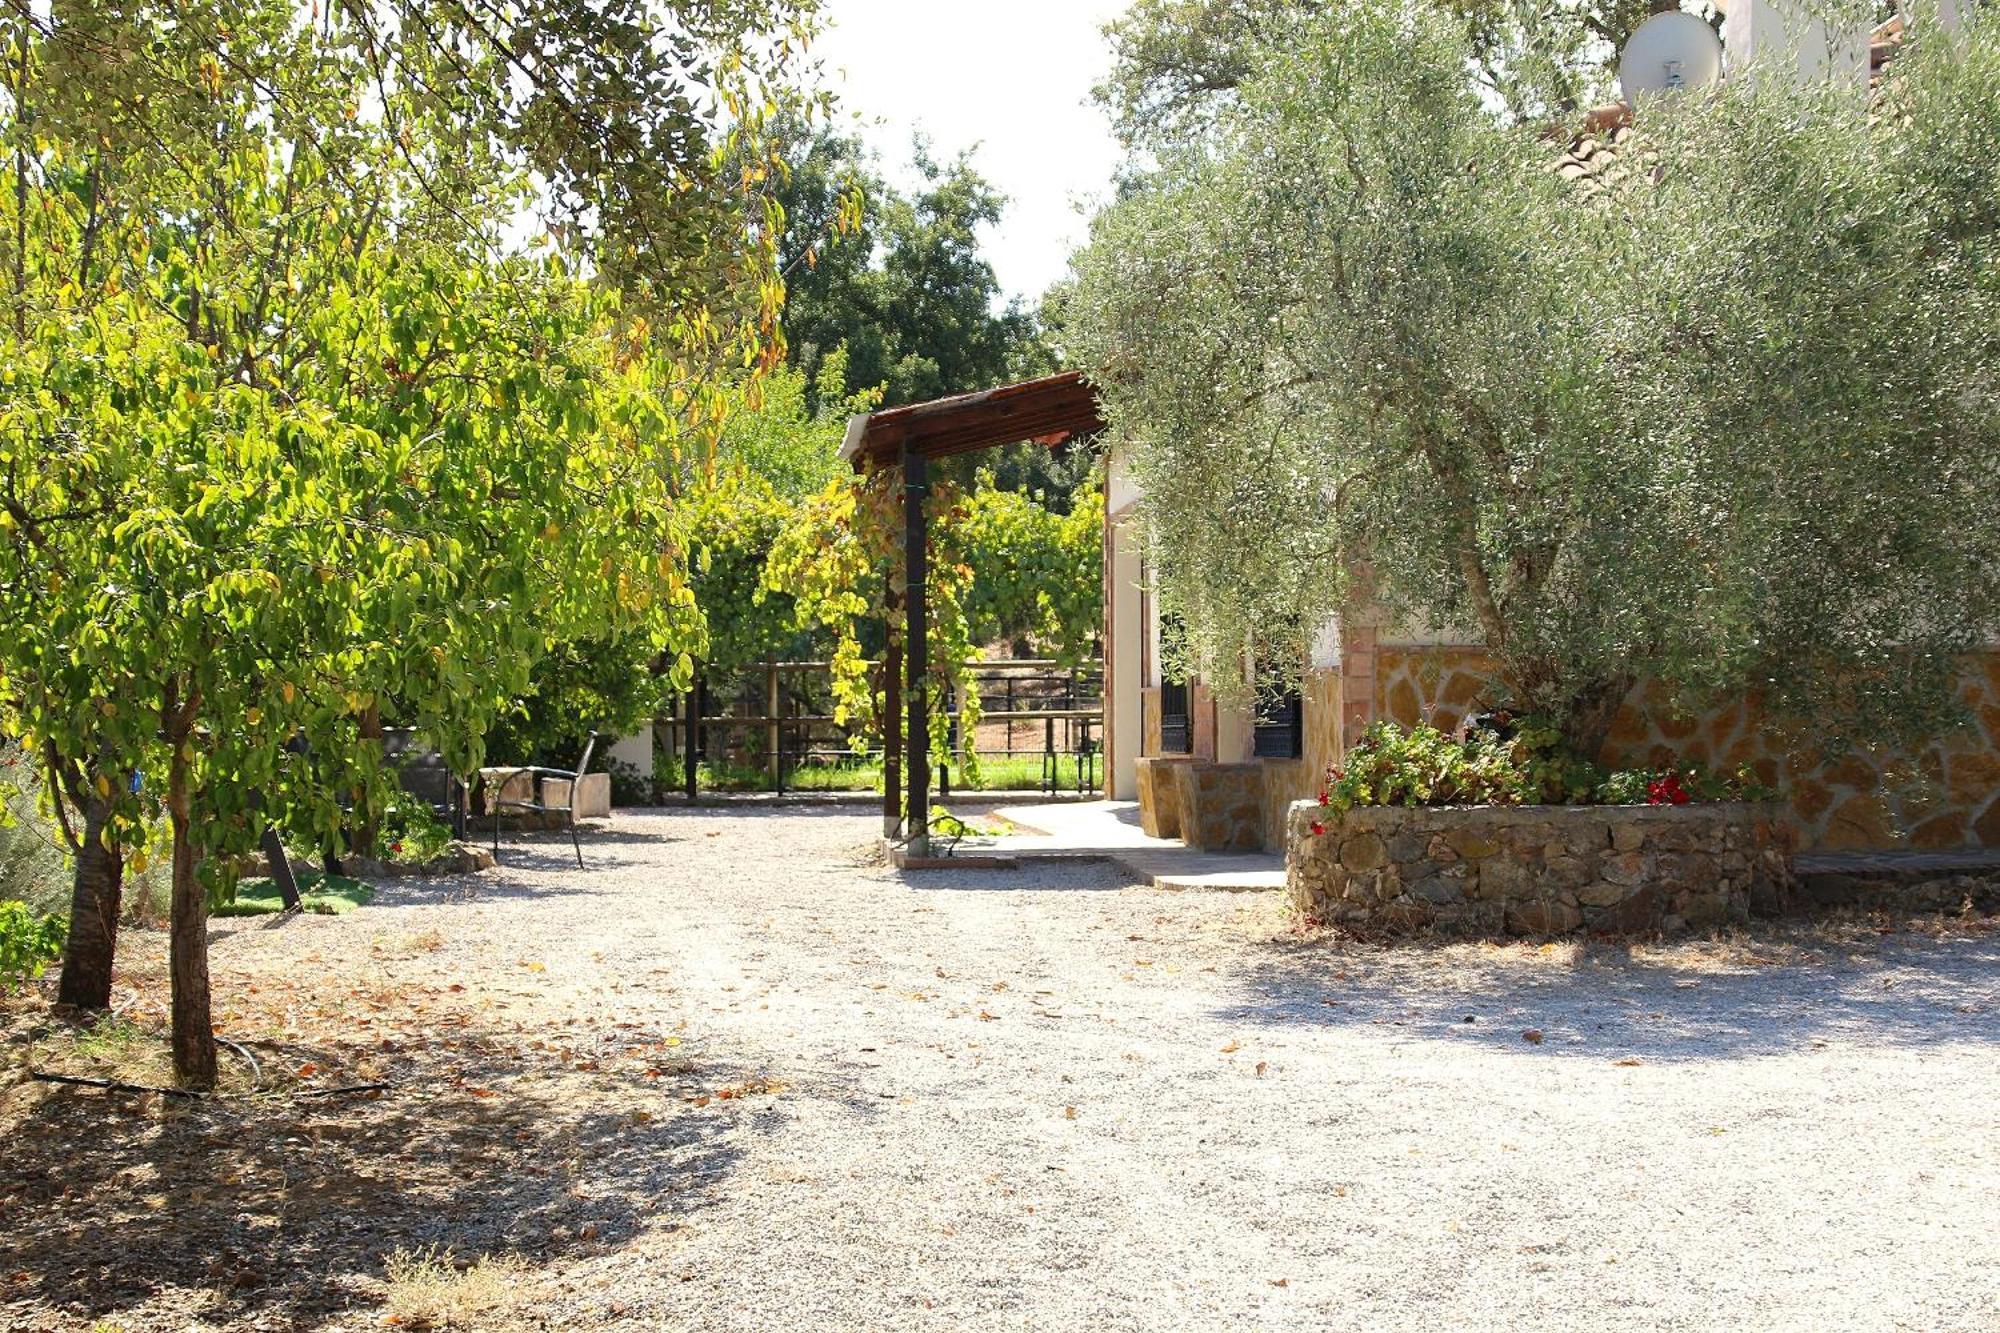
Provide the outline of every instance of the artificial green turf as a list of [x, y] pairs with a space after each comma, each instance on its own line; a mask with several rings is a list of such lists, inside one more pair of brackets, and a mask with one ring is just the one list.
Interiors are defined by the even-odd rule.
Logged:
[[[344, 914], [368, 902], [374, 894], [374, 887], [345, 876], [326, 876], [318, 871], [301, 871], [296, 874], [304, 911], [326, 914]], [[267, 877], [244, 879], [239, 883], [234, 901], [212, 911], [213, 916], [248, 916], [278, 913], [284, 909], [283, 899], [275, 881]]]

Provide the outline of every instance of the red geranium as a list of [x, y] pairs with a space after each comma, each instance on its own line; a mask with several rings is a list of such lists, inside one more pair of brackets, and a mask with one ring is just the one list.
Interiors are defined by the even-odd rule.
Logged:
[[1653, 805], [1683, 805], [1689, 803], [1692, 797], [1682, 784], [1679, 775], [1675, 773], [1668, 773], [1648, 784], [1648, 804]]

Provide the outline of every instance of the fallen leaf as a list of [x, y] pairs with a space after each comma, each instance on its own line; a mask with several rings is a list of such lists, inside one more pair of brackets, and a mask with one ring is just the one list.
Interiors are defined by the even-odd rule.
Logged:
[[1263, 1061], [1258, 1061], [1255, 1067], [1255, 1074], [1260, 1077], [1265, 1074], [1267, 1067], [1267, 1062]]
[[1065, 1106], [1065, 1118], [1073, 1120], [1077, 1118], [1077, 1108], [1073, 1105]]
[[1221, 1048], [1221, 1053], [1227, 1054], [1237, 1052], [1240, 1048], [1240, 1042], [1232, 1038], [1230, 1042]]
[[1643, 1061], [1636, 1057], [1627, 1057], [1614, 1062], [1617, 1067], [1635, 1067], [1643, 1065]]
[[1539, 1028], [1530, 1028], [1521, 1033], [1522, 1038], [1530, 1044], [1539, 1045], [1544, 1041], [1544, 1033]]
[[1289, 1284], [1287, 1278], [1272, 1279], [1269, 1284], [1277, 1288], [1287, 1288]]

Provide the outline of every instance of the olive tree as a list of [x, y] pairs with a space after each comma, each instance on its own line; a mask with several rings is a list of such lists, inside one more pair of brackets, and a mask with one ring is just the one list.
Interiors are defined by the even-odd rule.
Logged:
[[1275, 20], [1239, 52], [1245, 72], [1214, 124], [1177, 139], [1100, 219], [1078, 265], [1069, 336], [1097, 379], [1116, 438], [1133, 456], [1165, 609], [1185, 625], [1184, 662], [1223, 685], [1269, 625], [1317, 623], [1365, 592], [1412, 619], [1477, 630], [1514, 705], [1550, 715], [1574, 750], [1594, 755], [1629, 688], [1646, 678], [1688, 707], [1720, 692], [1750, 689], [1830, 733], [1881, 736], [1940, 725], [1960, 653], [1992, 633], [2000, 607], [1995, 513], [1993, 169], [2000, 45], [1990, 18], [1963, 36], [1923, 32], [1898, 59], [1873, 113], [1860, 90], [1753, 79], [1639, 106], [1630, 132], [1583, 168], [1558, 169], [1576, 128], [1516, 116], [1479, 89], [1464, 28], [1432, 4], [1371, 0], [1330, 13]]

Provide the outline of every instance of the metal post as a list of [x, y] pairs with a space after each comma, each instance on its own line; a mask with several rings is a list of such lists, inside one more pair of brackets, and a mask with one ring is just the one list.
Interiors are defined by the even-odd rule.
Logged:
[[902, 646], [895, 623], [902, 600], [892, 592], [885, 597], [887, 612], [885, 652], [882, 665], [883, 703], [881, 717], [884, 744], [883, 767], [883, 830], [885, 838], [896, 839], [902, 832], [901, 805], [903, 795], [901, 784], [901, 757], [903, 753], [901, 699]]
[[766, 687], [766, 737], [769, 769], [775, 790], [783, 792], [783, 779], [780, 745], [781, 741], [781, 725], [778, 719], [780, 699], [777, 668], [774, 661], [768, 660], [765, 665]]
[[906, 615], [907, 623], [905, 704], [908, 716], [907, 775], [908, 850], [912, 856], [928, 856], [929, 760], [927, 593], [928, 568], [924, 506], [928, 490], [927, 461], [916, 450], [906, 448], [903, 455], [905, 526]]
[[698, 802], [698, 765], [699, 761], [702, 676], [698, 661], [694, 667], [686, 697], [686, 713], [683, 731], [684, 759], [684, 791], [687, 802], [692, 806]]

